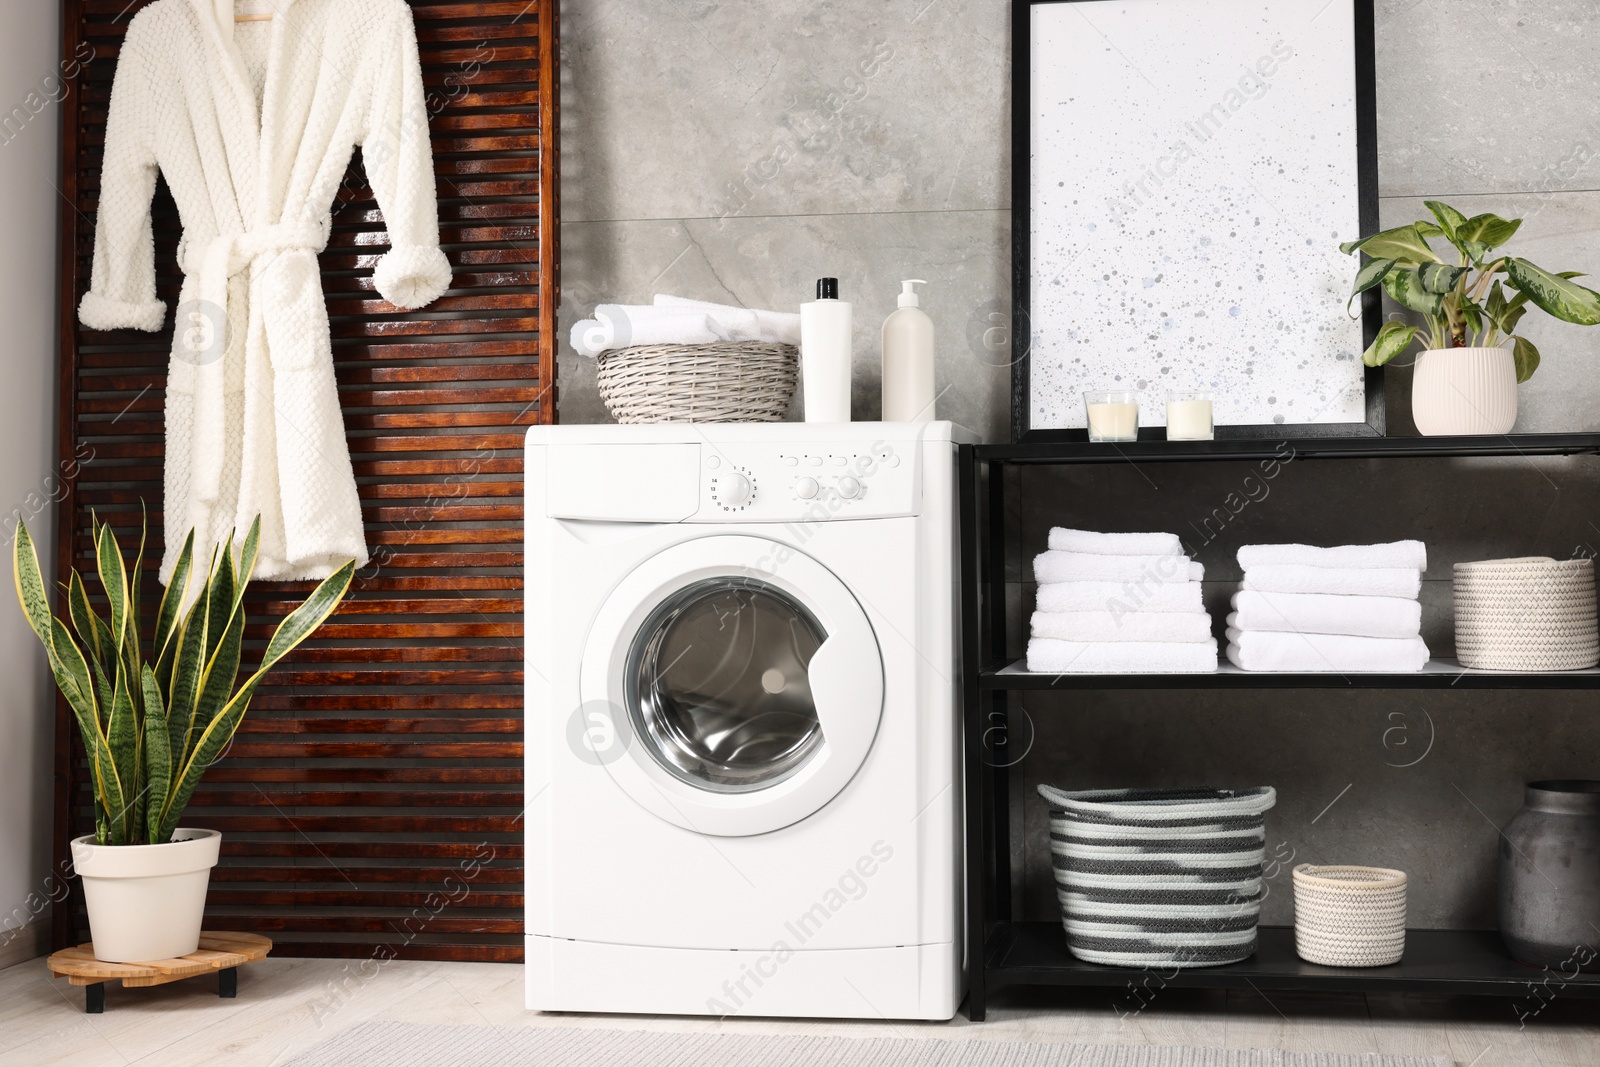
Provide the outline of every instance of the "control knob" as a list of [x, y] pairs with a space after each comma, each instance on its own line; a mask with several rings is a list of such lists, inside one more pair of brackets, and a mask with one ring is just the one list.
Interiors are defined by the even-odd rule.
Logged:
[[857, 477], [847, 475], [839, 479], [836, 487], [839, 496], [845, 499], [856, 499], [861, 495], [864, 487]]
[[807, 500], [813, 499], [818, 495], [820, 488], [818, 481], [811, 477], [802, 477], [795, 483], [795, 493], [800, 499]]
[[716, 497], [724, 506], [737, 507], [748, 503], [754, 495], [753, 485], [748, 477], [741, 473], [731, 472], [718, 479], [716, 486]]

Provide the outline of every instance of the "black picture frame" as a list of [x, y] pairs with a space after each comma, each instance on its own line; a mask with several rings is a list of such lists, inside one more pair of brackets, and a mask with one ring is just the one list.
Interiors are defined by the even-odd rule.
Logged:
[[[1035, 428], [1030, 427], [1029, 362], [1032, 338], [1029, 304], [1031, 275], [1031, 137], [1032, 7], [1058, 3], [1105, 3], [1117, 0], [1012, 0], [1012, 288], [1013, 298], [1011, 344], [1013, 441], [1017, 443], [1060, 443], [1087, 440], [1087, 429]], [[1374, 0], [1353, 0], [1355, 24], [1355, 87], [1358, 199], [1361, 235], [1377, 232], [1379, 224]], [[1321, 423], [1217, 426], [1217, 438], [1272, 440], [1386, 436], [1386, 412], [1383, 368], [1368, 368], [1364, 370], [1365, 421], [1360, 423]], [[1374, 288], [1360, 298], [1364, 345], [1370, 345], [1383, 322], [1382, 295]], [[1164, 439], [1164, 427], [1141, 428], [1140, 439]], [[1352, 278], [1357, 265], [1352, 259]]]

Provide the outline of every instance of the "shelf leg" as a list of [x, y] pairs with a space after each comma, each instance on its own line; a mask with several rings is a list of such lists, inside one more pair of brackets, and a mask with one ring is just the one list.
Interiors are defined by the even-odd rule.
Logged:
[[85, 993], [85, 1014], [103, 1014], [105, 1010], [105, 982], [98, 982], [84, 987]]
[[238, 991], [238, 978], [237, 967], [230, 967], [218, 971], [218, 995], [222, 998], [236, 998]]

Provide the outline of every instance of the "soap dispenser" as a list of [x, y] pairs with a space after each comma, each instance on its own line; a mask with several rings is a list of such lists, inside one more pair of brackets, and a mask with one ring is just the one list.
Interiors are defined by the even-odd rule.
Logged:
[[929, 421], [934, 418], [935, 391], [934, 370], [935, 330], [931, 318], [921, 309], [918, 295], [913, 287], [926, 281], [914, 279], [902, 281], [903, 290], [898, 299], [898, 309], [887, 317], [882, 328], [882, 417], [885, 422], [908, 422]]

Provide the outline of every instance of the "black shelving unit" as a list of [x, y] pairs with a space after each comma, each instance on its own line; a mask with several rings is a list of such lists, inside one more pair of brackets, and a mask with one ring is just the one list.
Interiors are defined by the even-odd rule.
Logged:
[[968, 1015], [983, 1020], [991, 991], [1017, 985], [1147, 988], [1155, 986], [1344, 992], [1403, 992], [1538, 996], [1537, 989], [1566, 996], [1600, 997], [1600, 974], [1559, 975], [1511, 961], [1494, 932], [1410, 930], [1405, 959], [1389, 967], [1350, 969], [1320, 967], [1298, 960], [1290, 929], [1262, 927], [1256, 955], [1239, 964], [1174, 972], [1107, 967], [1082, 962], [1069, 955], [1059, 922], [1025, 922], [1011, 913], [1012, 869], [1006, 737], [1008, 693], [1020, 691], [1112, 689], [1180, 690], [1233, 689], [1456, 689], [1587, 690], [1600, 688], [1600, 670], [1540, 673], [1486, 672], [1465, 669], [1448, 660], [1434, 660], [1419, 674], [1250, 673], [1227, 666], [1212, 675], [1054, 675], [1030, 673], [1006, 654], [1005, 466], [1226, 461], [1503, 457], [1600, 455], [1600, 434], [1545, 434], [1496, 437], [1412, 438], [1362, 437], [1194, 442], [1143, 441], [1097, 445], [1082, 440], [962, 447], [959, 454], [962, 587], [967, 903]]

